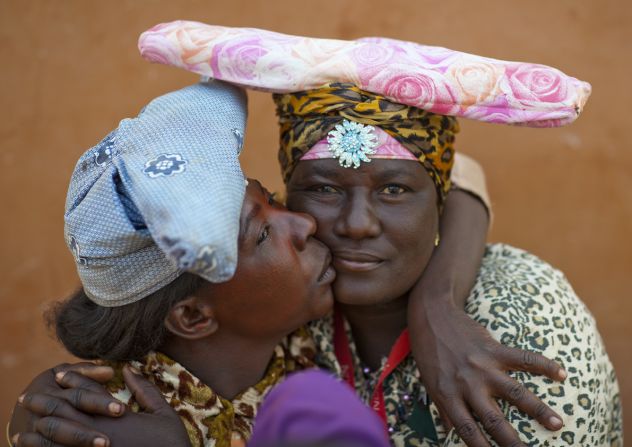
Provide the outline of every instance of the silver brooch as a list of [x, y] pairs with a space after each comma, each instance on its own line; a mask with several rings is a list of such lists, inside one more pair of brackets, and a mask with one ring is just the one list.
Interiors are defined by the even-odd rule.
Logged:
[[362, 161], [368, 162], [372, 161], [367, 156], [375, 153], [375, 148], [378, 144], [377, 137], [374, 133], [374, 127], [372, 126], [350, 121], [345, 119], [341, 124], [336, 125], [334, 129], [328, 133], [328, 139], [329, 151], [333, 153], [334, 158], [338, 158], [341, 166], [347, 168], [353, 166], [356, 170]]

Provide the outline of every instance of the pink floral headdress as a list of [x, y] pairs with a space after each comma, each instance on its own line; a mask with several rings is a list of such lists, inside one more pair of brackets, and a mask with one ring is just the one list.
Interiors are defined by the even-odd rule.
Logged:
[[332, 82], [351, 82], [361, 89], [383, 96], [392, 101], [437, 113], [495, 123], [517, 124], [534, 127], [558, 127], [572, 122], [578, 117], [591, 92], [590, 84], [571, 77], [552, 67], [528, 63], [503, 61], [446, 49], [386, 38], [367, 38], [349, 41], [293, 36], [259, 29], [223, 27], [188, 21], [176, 21], [155, 26], [140, 36], [139, 48], [143, 57], [150, 61], [176, 66], [201, 75], [250, 88], [277, 93], [286, 93], [313, 89]]

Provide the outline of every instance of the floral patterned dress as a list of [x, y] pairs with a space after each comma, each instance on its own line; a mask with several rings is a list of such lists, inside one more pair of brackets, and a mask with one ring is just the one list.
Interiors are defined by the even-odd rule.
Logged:
[[[175, 409], [185, 425], [192, 447], [229, 447], [233, 441], [236, 445], [241, 445], [250, 438], [254, 419], [261, 403], [270, 390], [284, 379], [286, 375], [294, 371], [312, 367], [314, 355], [313, 342], [305, 329], [300, 329], [288, 337], [284, 342], [277, 346], [263, 379], [231, 400], [224, 399], [190, 373], [186, 368], [162, 353], [152, 352], [141, 361], [129, 362], [158, 387], [170, 405]], [[125, 384], [122, 375], [123, 363], [112, 364], [116, 373], [114, 379], [108, 383], [108, 389], [113, 396], [130, 406], [133, 412], [139, 410], [138, 404]]]

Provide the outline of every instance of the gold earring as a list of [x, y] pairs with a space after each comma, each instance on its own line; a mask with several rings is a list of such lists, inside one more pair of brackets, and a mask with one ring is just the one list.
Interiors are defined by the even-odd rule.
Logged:
[[434, 243], [435, 247], [437, 247], [439, 245], [440, 241], [440, 236], [438, 232], [437, 232]]

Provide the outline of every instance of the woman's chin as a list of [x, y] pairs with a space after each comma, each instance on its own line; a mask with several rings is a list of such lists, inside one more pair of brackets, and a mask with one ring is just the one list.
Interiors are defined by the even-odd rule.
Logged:
[[392, 288], [384, 287], [384, 281], [371, 281], [350, 279], [342, 277], [339, 274], [333, 285], [333, 291], [336, 303], [348, 305], [367, 306], [386, 304], [400, 295], [394, 294]]
[[323, 318], [329, 314], [333, 308], [334, 298], [333, 292], [331, 288], [329, 288], [328, 292], [319, 297], [316, 303], [314, 304], [313, 317], [312, 319], [318, 319]]
[[382, 296], [377, 296], [373, 294], [365, 293], [356, 293], [358, 292], [351, 293], [347, 290], [342, 289], [338, 292], [335, 286], [334, 288], [334, 295], [336, 303], [347, 305], [364, 306], [368, 306], [381, 304], [382, 301], [384, 301]]

